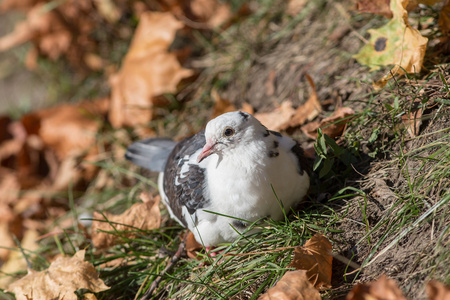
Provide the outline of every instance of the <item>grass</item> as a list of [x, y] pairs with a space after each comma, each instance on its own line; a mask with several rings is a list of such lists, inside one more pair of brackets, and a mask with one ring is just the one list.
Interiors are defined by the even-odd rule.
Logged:
[[[316, 144], [315, 176], [309, 197], [301, 209], [290, 214], [287, 221], [252, 225], [263, 228], [261, 232], [218, 247], [223, 251], [213, 259], [202, 253], [199, 260], [183, 257], [171, 272], [164, 274], [162, 282], [154, 294], [155, 299], [173, 298], [178, 299], [254, 299], [276, 283], [287, 270], [292, 258], [293, 247], [301, 245], [315, 233], [325, 234], [332, 242], [335, 255], [333, 274], [333, 289], [322, 294], [325, 299], [342, 299], [354, 283], [374, 279], [384, 272], [399, 282], [402, 289], [410, 298], [422, 299], [424, 283], [432, 277], [450, 285], [450, 256], [449, 245], [450, 219], [448, 210], [450, 179], [450, 119], [448, 77], [450, 66], [442, 65], [439, 69], [421, 77], [394, 81], [382, 91], [375, 92], [360, 88], [377, 76], [358, 66], [354, 73], [329, 75], [322, 69], [314, 71], [321, 100], [334, 95], [323, 82], [329, 82], [332, 90], [350, 88], [358, 92], [338, 92], [345, 105], [354, 108], [357, 113], [351, 120], [344, 137], [338, 143], [320, 134]], [[116, 149], [107, 149], [97, 164], [102, 170], [82, 195], [69, 189], [68, 194], [70, 213], [66, 217], [73, 217], [75, 221], [71, 229], [42, 240], [38, 251], [25, 253], [35, 269], [43, 271], [49, 264], [48, 259], [57, 254], [70, 254], [87, 247], [87, 259], [95, 265], [101, 277], [111, 289], [97, 295], [98, 299], [138, 299], [166, 266], [180, 243], [183, 230], [170, 219], [164, 208], [161, 228], [149, 231], [137, 231], [137, 238], [128, 239], [123, 231], [111, 232], [121, 237], [122, 243], [102, 252], [93, 249], [90, 238], [79, 224], [81, 216], [97, 211], [120, 213], [137, 201], [139, 192], [149, 190], [155, 195], [156, 177], [132, 166], [122, 158], [108, 155], [131, 144], [130, 132], [106, 130], [99, 137], [99, 144], [106, 140]], [[212, 87], [232, 96], [241, 95], [247, 100], [248, 84], [261, 79], [255, 78], [261, 65], [288, 72], [285, 62], [299, 55], [290, 46], [298, 42], [298, 36], [311, 37], [303, 30], [315, 19], [325, 20], [334, 6], [324, 1], [310, 1], [302, 14], [290, 19], [283, 14], [283, 1], [268, 0], [260, 3], [258, 13], [244, 18], [223, 31], [212, 33], [196, 32], [195, 39], [206, 54], [192, 63], [204, 68], [197, 81], [185, 88], [182, 98], [170, 97], [171, 107], [156, 111], [161, 116], [149, 125], [160, 135], [181, 137], [199, 129], [205, 124], [212, 102], [209, 97]], [[409, 113], [416, 98], [424, 109], [424, 120], [419, 136], [410, 137], [403, 125], [402, 116]], [[349, 17], [355, 32], [362, 36], [366, 29], [381, 22], [379, 17], [369, 20], [360, 14]], [[351, 68], [349, 53], [343, 45], [340, 49], [331, 48], [336, 60], [326, 60], [330, 64], [344, 61], [342, 68]], [[292, 90], [286, 89], [281, 92], [285, 100], [303, 89], [300, 83], [280, 75], [278, 85], [296, 85]], [[342, 22], [325, 29], [311, 29], [311, 36], [322, 31], [321, 42], [312, 49], [327, 47], [326, 36]], [[89, 96], [97, 86], [94, 79], [80, 95]], [[294, 67], [296, 76], [310, 67], [309, 61]], [[274, 103], [260, 103], [255, 100], [252, 105], [261, 110]], [[349, 265], [347, 259], [362, 267], [357, 270]], [[311, 46], [305, 45], [301, 49], [312, 55]], [[1, 291], [0, 299], [13, 299]], [[323, 57], [312, 57], [317, 65]], [[78, 95], [63, 91], [70, 97]], [[356, 41], [345, 41], [352, 45]]]

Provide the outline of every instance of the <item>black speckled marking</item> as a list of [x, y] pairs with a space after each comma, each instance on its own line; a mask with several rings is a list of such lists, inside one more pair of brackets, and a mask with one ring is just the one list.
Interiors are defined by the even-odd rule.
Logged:
[[263, 135], [265, 137], [271, 136], [270, 135], [270, 134], [269, 130], [266, 130]]
[[[193, 136], [185, 139], [178, 143], [169, 156], [165, 169], [164, 182], [164, 191], [168, 199], [169, 205], [175, 216], [186, 226], [188, 225], [182, 215], [182, 210], [183, 206], [187, 208], [188, 212], [192, 215], [197, 209], [205, 207], [208, 203], [203, 194], [203, 187], [205, 176], [203, 168], [193, 164], [189, 164], [188, 170], [189, 174], [181, 174], [182, 165], [188, 164], [186, 156], [191, 157], [197, 150], [202, 148], [206, 142], [205, 140], [204, 131], [202, 131]], [[178, 184], [174, 183], [178, 180]]]
[[239, 113], [245, 122], [246, 121], [247, 121], [249, 117], [249, 115], [241, 111], [239, 111]]
[[282, 137], [282, 134], [278, 132], [274, 131], [269, 131], [270, 133], [278, 137]]
[[272, 158], [275, 157], [279, 156], [279, 153], [275, 151], [269, 151], [268, 156]]
[[247, 228], [248, 224], [248, 223], [238, 220], [234, 220], [232, 223], [233, 227], [237, 228], [238, 229], [243, 229]]
[[300, 175], [303, 175], [303, 173], [305, 170], [309, 176], [311, 172], [307, 159], [304, 155], [304, 152], [299, 143], [297, 141], [296, 143], [291, 149], [291, 150], [297, 158], [298, 160], [298, 171]]
[[279, 147], [279, 142], [278, 141], [274, 141], [274, 147], [275, 149]]

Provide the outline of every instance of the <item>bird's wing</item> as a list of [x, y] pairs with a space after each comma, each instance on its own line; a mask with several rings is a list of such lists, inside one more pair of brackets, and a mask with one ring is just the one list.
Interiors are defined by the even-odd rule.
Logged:
[[125, 158], [137, 165], [155, 172], [163, 172], [165, 168], [167, 160], [170, 154], [175, 147], [177, 143], [171, 139], [163, 138], [151, 138], [140, 141], [134, 143], [129, 146], [125, 155]]
[[208, 205], [209, 201], [204, 192], [205, 182], [205, 169], [197, 164], [197, 157], [206, 142], [203, 130], [195, 135], [185, 139], [178, 143], [169, 157], [165, 168], [164, 177], [164, 192], [168, 201], [168, 205], [175, 216], [187, 227], [185, 218], [182, 213], [184, 206], [190, 215], [194, 215], [196, 210], [204, 207]]

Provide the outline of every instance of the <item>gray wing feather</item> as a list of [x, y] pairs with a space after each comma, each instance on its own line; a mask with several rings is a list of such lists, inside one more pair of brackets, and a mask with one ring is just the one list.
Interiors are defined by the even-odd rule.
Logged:
[[165, 138], [150, 138], [148, 139], [142, 140], [134, 143], [129, 146], [125, 155], [125, 158], [130, 161], [137, 165], [155, 172], [163, 172], [165, 168], [167, 160], [170, 154], [175, 147], [177, 143], [171, 139]]

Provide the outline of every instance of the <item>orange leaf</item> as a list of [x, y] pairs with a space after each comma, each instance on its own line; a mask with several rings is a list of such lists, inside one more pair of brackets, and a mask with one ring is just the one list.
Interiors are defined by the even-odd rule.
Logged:
[[298, 270], [294, 271], [289, 271], [284, 274], [282, 278], [278, 281], [276, 285], [268, 290], [265, 294], [258, 298], [258, 300], [269, 300], [273, 299], [282, 300], [320, 300], [321, 298], [319, 293], [314, 287], [308, 280], [307, 272], [303, 270]]
[[381, 275], [376, 281], [370, 283], [358, 284], [347, 294], [346, 300], [402, 300], [406, 300], [399, 288], [394, 280], [388, 279], [385, 275]]
[[192, 75], [193, 71], [182, 68], [175, 55], [166, 51], [173, 41], [177, 30], [184, 26], [171, 13], [146, 12], [141, 15], [139, 24], [128, 52], [124, 60], [120, 71], [109, 79], [112, 87], [111, 106], [109, 118], [113, 127], [144, 125], [152, 119], [152, 110], [154, 97], [167, 93], [174, 93], [179, 82], [183, 79]]
[[198, 250], [202, 249], [203, 247], [201, 244], [196, 241], [194, 234], [190, 231], [189, 232], [186, 240], [186, 244], [185, 247], [188, 257], [193, 258], [197, 258], [197, 254]]
[[[159, 196], [152, 199], [144, 196], [142, 200], [149, 200], [144, 203], [136, 203], [123, 213], [120, 215], [112, 215], [108, 213], [103, 213], [107, 220], [106, 222], [102, 214], [94, 211], [93, 218], [94, 220], [92, 224], [92, 239], [94, 246], [98, 249], [104, 249], [116, 244], [121, 236], [126, 237], [130, 239], [136, 236], [136, 228], [144, 230], [155, 229], [160, 227], [161, 217], [159, 207], [158, 205], [160, 200]], [[114, 231], [129, 231], [118, 234], [114, 234]]]
[[307, 74], [305, 74], [305, 78], [306, 77], [311, 87], [312, 91], [310, 96], [308, 100], [304, 104], [297, 108], [296, 112], [291, 118], [288, 124], [290, 128], [291, 127], [295, 127], [303, 124], [307, 121], [311, 121], [316, 117], [322, 112], [322, 107], [318, 99], [316, 91], [315, 85], [311, 77]]
[[211, 119], [215, 118], [220, 115], [229, 112], [235, 111], [238, 109], [227, 99], [225, 99], [220, 96], [217, 90], [213, 88], [211, 91], [211, 96], [215, 102]]
[[444, 36], [447, 36], [447, 38], [450, 34], [450, 1], [447, 1], [443, 8], [441, 10], [439, 17], [439, 22], [438, 20], [439, 27]]
[[314, 285], [314, 287], [320, 290], [331, 288], [332, 262], [332, 254], [331, 256], [332, 246], [328, 239], [322, 235], [317, 234], [307, 241], [303, 247], [296, 247], [294, 251], [294, 256], [293, 260], [289, 266], [301, 270], [305, 270], [309, 281]]
[[390, 9], [390, 0], [358, 0], [356, 4], [356, 9], [361, 12], [366, 12], [375, 14], [382, 15], [388, 18], [392, 18], [393, 15], [391, 10]]
[[27, 275], [19, 280], [9, 285], [8, 290], [13, 292], [18, 300], [27, 299], [59, 299], [76, 300], [77, 298], [75, 291], [79, 289], [88, 289], [89, 291], [97, 293], [109, 289], [99, 277], [94, 267], [91, 263], [84, 261], [85, 253], [85, 249], [77, 252], [72, 258], [65, 257], [61, 257], [54, 261], [47, 270], [40, 272], [29, 270]]
[[[402, 120], [404, 125], [407, 129], [407, 131], [410, 136], [410, 137], [414, 137], [418, 135], [419, 133], [420, 127], [422, 123], [422, 119], [423, 107], [412, 107], [410, 113], [406, 112], [403, 116], [402, 114]], [[420, 104], [420, 100], [417, 100], [413, 102], [412, 101], [411, 106], [417, 106]]]
[[208, 28], [214, 28], [224, 23], [231, 18], [231, 10], [229, 4], [221, 1], [213, 0], [191, 0], [190, 3], [190, 7], [193, 14], [206, 24]]
[[347, 107], [343, 107], [335, 111], [333, 115], [329, 117], [324, 119], [320, 122], [313, 122], [307, 124], [301, 128], [304, 133], [313, 139], [317, 139], [317, 131], [320, 127], [325, 135], [326, 133], [330, 138], [335, 138], [342, 135], [344, 131], [346, 125], [348, 121], [348, 117], [353, 115], [355, 113], [352, 108]]
[[286, 125], [295, 113], [296, 111], [292, 106], [292, 102], [288, 101], [284, 101], [281, 106], [277, 108], [270, 112], [264, 113], [258, 113], [254, 116], [264, 125], [270, 130], [278, 131], [286, 127]]
[[431, 280], [433, 281], [428, 282], [426, 286], [426, 289], [429, 300], [450, 300], [450, 286], [444, 284], [435, 280]]

